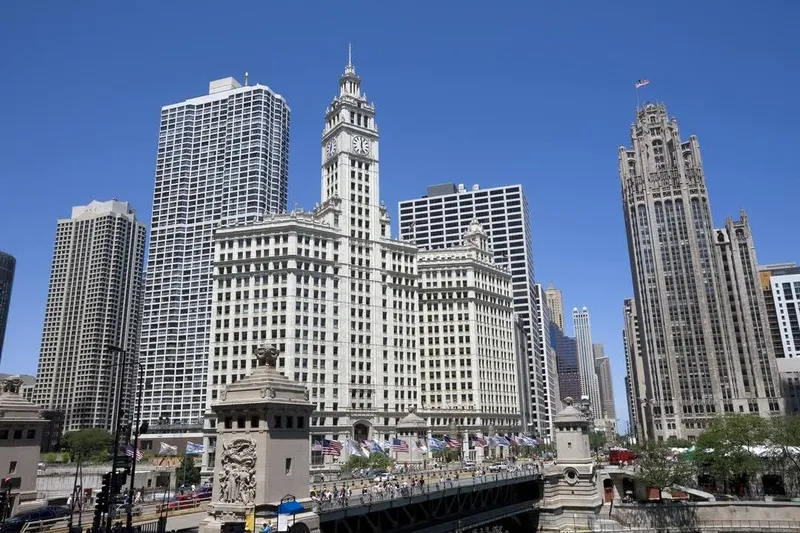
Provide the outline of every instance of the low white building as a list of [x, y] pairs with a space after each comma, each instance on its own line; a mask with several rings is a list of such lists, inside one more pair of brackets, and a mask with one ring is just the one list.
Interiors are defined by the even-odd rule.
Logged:
[[465, 235], [464, 246], [418, 252], [417, 267], [420, 277], [420, 333], [419, 337], [420, 369], [420, 406], [434, 434], [448, 434], [456, 426], [462, 439], [470, 435], [487, 436], [492, 426], [499, 434], [518, 434], [524, 431], [520, 409], [515, 333], [515, 321], [511, 291], [511, 275], [507, 269], [494, 263], [487, 236], [479, 222], [473, 221]]

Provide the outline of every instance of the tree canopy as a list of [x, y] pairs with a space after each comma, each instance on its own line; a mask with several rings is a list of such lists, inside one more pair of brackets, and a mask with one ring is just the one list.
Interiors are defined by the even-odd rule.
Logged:
[[184, 454], [181, 459], [180, 465], [176, 471], [176, 482], [179, 488], [182, 485], [187, 486], [199, 484], [201, 477], [199, 468], [195, 466], [194, 460], [193, 456]]
[[350, 456], [344, 467], [346, 471], [350, 471], [365, 468], [371, 468], [381, 470], [386, 470], [394, 465], [395, 461], [387, 455], [382, 453], [372, 453], [369, 457], [365, 457], [354, 455]]
[[761, 468], [761, 460], [749, 448], [765, 444], [769, 439], [772, 423], [767, 419], [754, 414], [727, 414], [713, 420], [709, 426], [697, 439], [694, 458], [701, 468], [725, 486], [726, 491], [737, 481], [750, 481], [755, 473]]
[[660, 491], [674, 485], [685, 485], [691, 482], [694, 474], [694, 466], [690, 461], [678, 455], [673, 454], [667, 445], [654, 441], [648, 441], [640, 449], [637, 456], [637, 463], [640, 473], [640, 478], [646, 486], [656, 488]]
[[85, 461], [94, 460], [103, 461], [108, 460], [109, 452], [111, 448], [113, 437], [108, 431], [98, 428], [91, 428], [82, 430], [67, 432], [62, 439], [62, 448], [69, 454], [72, 461]]

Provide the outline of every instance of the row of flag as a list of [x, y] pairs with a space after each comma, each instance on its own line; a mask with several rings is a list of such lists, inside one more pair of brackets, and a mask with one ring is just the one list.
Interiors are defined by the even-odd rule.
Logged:
[[[346, 443], [348, 454], [367, 457], [372, 453], [382, 453], [386, 454], [390, 451], [408, 453], [410, 449], [407, 442], [398, 438], [394, 438], [390, 441], [382, 441], [374, 440], [358, 442], [348, 438]], [[518, 445], [525, 446], [535, 446], [540, 443], [537, 439], [522, 435], [511, 439], [501, 436], [486, 438], [478, 438], [470, 439], [471, 447], [506, 447]], [[429, 438], [425, 441], [412, 441], [410, 450], [425, 452], [460, 448], [462, 443], [458, 440], [445, 435], [441, 440], [433, 437]], [[345, 445], [337, 440], [322, 439], [313, 441], [312, 450], [320, 452], [324, 455], [339, 457], [342, 453]], [[160, 441], [158, 456], [178, 456], [178, 447]], [[204, 445], [191, 442], [187, 442], [185, 453], [189, 455], [202, 455], [204, 451]], [[142, 450], [129, 444], [125, 451], [126, 455], [140, 461], [143, 455]]]
[[[387, 454], [391, 451], [407, 453], [411, 450], [423, 452], [432, 451], [442, 451], [446, 449], [455, 449], [461, 447], [461, 441], [445, 435], [442, 439], [430, 438], [425, 441], [412, 441], [410, 449], [407, 442], [398, 438], [394, 438], [389, 441], [372, 440], [368, 441], [363, 440], [359, 442], [348, 438], [345, 443], [336, 440], [322, 439], [315, 440], [312, 445], [312, 451], [320, 452], [324, 455], [339, 457], [345, 449], [349, 455], [356, 456], [368, 457], [373, 453], [380, 453]], [[510, 438], [500, 436], [487, 438], [480, 438], [470, 439], [471, 447], [485, 447], [538, 446], [539, 440], [524, 435]]]
[[[160, 441], [160, 448], [157, 454], [159, 456], [178, 456], [178, 447], [170, 445]], [[204, 452], [204, 445], [191, 442], [187, 442], [185, 453], [187, 455], [202, 455]], [[143, 452], [138, 447], [134, 449], [134, 445], [128, 444], [125, 449], [125, 455], [132, 458], [135, 456], [135, 461], [140, 461], [143, 456]]]

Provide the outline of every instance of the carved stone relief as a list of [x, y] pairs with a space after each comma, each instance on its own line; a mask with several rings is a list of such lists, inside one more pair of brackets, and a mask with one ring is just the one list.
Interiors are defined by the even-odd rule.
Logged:
[[256, 443], [250, 439], [239, 438], [226, 445], [224, 443], [221, 459], [220, 492], [220, 500], [224, 503], [241, 503], [247, 505], [255, 503], [256, 489], [255, 471], [256, 461]]

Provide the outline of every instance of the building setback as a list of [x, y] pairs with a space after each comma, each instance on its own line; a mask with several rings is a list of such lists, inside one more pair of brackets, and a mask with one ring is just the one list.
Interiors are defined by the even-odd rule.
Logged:
[[796, 414], [800, 412], [800, 269], [793, 263], [776, 265], [764, 265], [759, 267], [761, 287], [767, 308], [767, 319], [770, 331], [769, 335], [774, 348], [784, 404], [787, 413]]
[[614, 401], [612, 373], [610, 359], [605, 355], [603, 344], [593, 344], [593, 351], [595, 370], [597, 376], [599, 393], [602, 410], [602, 416], [609, 421], [615, 421], [617, 417]]
[[[242, 378], [255, 364], [253, 350], [260, 345], [273, 345], [281, 352], [277, 367], [285, 376], [307, 385], [315, 408], [311, 421], [312, 438], [355, 439], [388, 438], [409, 407], [419, 405], [418, 292], [417, 249], [413, 244], [391, 239], [389, 213], [379, 198], [379, 141], [374, 104], [368, 102], [352, 64], [348, 63], [339, 83], [340, 92], [326, 110], [321, 146], [321, 201], [310, 213], [299, 209], [287, 214], [270, 215], [256, 223], [224, 226], [216, 231], [210, 353], [208, 403], [216, 399], [226, 384]], [[211, 416], [206, 422], [204, 469], [210, 469], [215, 461], [215, 420]]]
[[482, 437], [494, 437], [489, 431], [491, 427], [501, 434], [516, 434], [525, 430], [521, 423], [513, 306], [511, 295], [511, 275], [503, 266], [495, 265], [486, 234], [478, 221], [473, 221], [464, 237], [464, 246], [418, 252], [417, 269], [420, 279], [419, 339], [420, 403], [423, 412], [430, 416], [430, 426], [435, 433], [446, 433], [451, 424], [455, 424], [461, 435], [476, 434]]
[[0, 251], [0, 362], [2, 359], [3, 347], [6, 328], [9, 314], [11, 297], [16, 261], [12, 255]]
[[626, 363], [626, 375], [625, 379], [629, 418], [628, 434], [634, 436], [640, 440], [653, 439], [651, 409], [647, 408], [648, 398], [652, 398], [652, 394], [648, 392], [647, 387], [650, 381], [646, 379], [646, 361], [643, 357], [635, 299], [630, 298], [624, 300], [623, 321], [624, 319], [623, 340]]
[[598, 380], [595, 367], [589, 310], [585, 306], [580, 310], [573, 308], [573, 324], [575, 336], [581, 385], [581, 396], [588, 398], [594, 420], [603, 419], [603, 409], [599, 391]]
[[290, 110], [284, 98], [263, 85], [243, 86], [232, 77], [210, 82], [208, 94], [163, 107], [161, 111], [151, 229], [143, 312], [140, 351], [146, 374], [152, 385], [145, 390], [142, 418], [150, 422], [152, 429], [181, 427], [199, 429], [206, 406], [206, 399], [212, 288], [213, 233], [222, 221], [233, 224], [262, 220], [265, 214], [285, 212], [287, 202]]
[[551, 315], [551, 319], [558, 327], [561, 331], [565, 331], [564, 322], [564, 313], [563, 296], [562, 291], [558, 289], [551, 282], [544, 291]]
[[138, 345], [146, 229], [127, 202], [112, 200], [72, 208], [72, 218], [58, 221], [33, 402], [48, 411], [63, 411], [63, 427], [65, 431], [93, 428], [113, 429], [115, 424], [114, 407], [121, 370], [120, 354], [108, 352], [109, 345], [123, 349], [129, 363], [133, 360]]
[[399, 237], [424, 249], [440, 249], [459, 245], [464, 234], [472, 220], [478, 220], [488, 234], [496, 265], [509, 265], [512, 276], [512, 286], [515, 310], [525, 325], [531, 362], [530, 374], [532, 399], [531, 414], [534, 429], [541, 434], [546, 430], [545, 418], [548, 412], [546, 386], [541, 376], [550, 374], [539, 350], [540, 344], [539, 336], [537, 299], [535, 288], [532, 238], [528, 203], [521, 185], [516, 185], [483, 189], [476, 185], [469, 190], [463, 185], [448, 183], [428, 187], [427, 195], [421, 198], [399, 202]]
[[765, 306], [755, 269], [755, 254], [747, 218], [726, 221], [725, 228], [714, 230], [698, 139], [681, 140], [676, 119], [668, 117], [662, 104], [648, 104], [636, 110], [636, 122], [631, 127], [631, 148], [619, 148], [619, 168], [632, 274], [641, 338], [650, 383], [645, 404], [652, 412], [654, 436], [659, 439], [697, 437], [717, 415], [727, 412], [750, 412], [767, 416], [781, 412], [774, 350], [766, 335]]
[[[554, 428], [553, 421], [556, 413], [560, 411], [562, 407], [559, 385], [556, 346], [557, 339], [553, 333], [553, 326], [558, 324], [552, 319], [554, 309], [558, 309], [559, 302], [552, 306], [548, 299], [551, 293], [544, 290], [540, 284], [536, 284], [536, 291], [538, 302], [537, 307], [538, 311], [539, 350], [545, 363], [542, 367], [542, 381], [545, 387], [544, 392], [546, 396], [546, 409], [543, 422], [544, 426], [543, 436], [550, 438], [553, 434]], [[533, 362], [529, 362], [528, 368], [535, 366]]]

